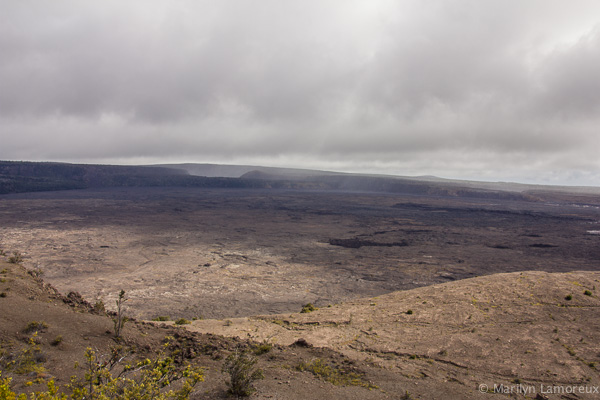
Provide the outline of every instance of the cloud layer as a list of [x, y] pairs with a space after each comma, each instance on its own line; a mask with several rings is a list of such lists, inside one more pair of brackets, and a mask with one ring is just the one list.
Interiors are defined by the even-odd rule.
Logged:
[[275, 1], [104, 1], [100, 2], [25, 0], [0, 4], [0, 159], [55, 160], [93, 162], [237, 162], [404, 174], [433, 174], [446, 177], [600, 185], [600, 74], [600, 2], [579, 0], [567, 3], [558, 0], [506, 1], [442, 0], [420, 1]]

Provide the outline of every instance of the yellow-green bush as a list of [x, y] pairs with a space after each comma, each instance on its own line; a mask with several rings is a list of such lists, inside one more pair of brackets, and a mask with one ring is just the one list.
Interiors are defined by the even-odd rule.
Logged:
[[377, 388], [378, 387], [364, 380], [362, 376], [354, 372], [347, 372], [331, 366], [327, 364], [321, 359], [316, 359], [308, 363], [302, 362], [295, 368], [299, 371], [308, 371], [328, 382], [340, 386], [359, 386], [371, 389]]
[[[0, 400], [151, 400], [184, 400], [188, 398], [196, 384], [204, 380], [202, 369], [189, 366], [181, 370], [175, 367], [173, 360], [167, 357], [159, 357], [154, 360], [147, 359], [131, 365], [126, 365], [117, 373], [113, 374], [111, 366], [116, 366], [115, 362], [103, 362], [97, 358], [96, 353], [88, 347], [85, 354], [85, 373], [82, 379], [72, 377], [71, 382], [67, 387], [68, 394], [60, 393], [60, 389], [51, 379], [47, 384], [47, 390], [28, 394], [22, 393], [18, 394], [10, 388], [11, 378], [1, 378], [0, 370]], [[177, 381], [181, 381], [177, 389], [173, 388], [172, 384]]]
[[27, 345], [23, 348], [11, 351], [3, 349], [0, 349], [0, 367], [18, 374], [25, 374], [33, 372], [40, 373], [46, 372], [42, 364], [45, 360], [45, 356], [42, 352], [39, 345], [39, 340], [37, 336], [37, 332], [27, 339]]

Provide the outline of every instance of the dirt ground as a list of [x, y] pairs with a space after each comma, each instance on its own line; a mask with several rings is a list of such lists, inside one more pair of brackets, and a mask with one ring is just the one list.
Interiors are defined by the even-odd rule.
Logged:
[[[90, 305], [75, 296], [62, 296], [18, 265], [0, 262], [0, 347], [1, 359], [8, 354], [18, 354], [28, 341], [27, 326], [36, 321], [45, 325], [37, 334], [37, 341], [42, 351], [44, 372], [24, 375], [2, 373], [13, 378], [12, 387], [19, 392], [43, 389], [43, 382], [29, 386], [27, 382], [39, 378], [54, 379], [63, 389], [71, 376], [83, 373], [73, 368], [75, 362], [83, 363], [83, 353], [88, 346], [104, 357], [118, 344], [135, 350], [130, 359], [154, 357], [161, 351], [165, 339], [169, 336], [182, 360], [204, 368], [206, 378], [193, 393], [191, 399], [228, 399], [226, 377], [221, 371], [225, 356], [241, 348], [254, 349], [269, 342], [268, 350], [258, 356], [258, 367], [264, 371], [264, 379], [255, 382], [256, 391], [251, 398], [262, 399], [474, 399], [485, 398], [594, 399], [598, 397], [600, 352], [599, 272], [554, 273], [534, 272], [499, 274], [451, 282], [342, 303], [310, 312], [217, 320], [197, 320], [188, 325], [174, 327], [172, 323], [132, 321], [127, 324], [121, 341], [115, 341], [110, 318], [102, 313], [91, 313]], [[299, 368], [314, 363], [353, 377], [353, 383], [334, 384], [321, 375]], [[573, 394], [573, 389], [591, 392]]]
[[[11, 388], [18, 393], [46, 390], [46, 382], [52, 379], [64, 391], [72, 376], [82, 376], [85, 372], [85, 352], [87, 347], [95, 351], [100, 361], [105, 362], [116, 347], [126, 348], [124, 364], [147, 358], [155, 359], [160, 353], [174, 358], [176, 365], [189, 363], [204, 369], [204, 379], [192, 394], [191, 400], [235, 398], [228, 394], [227, 377], [221, 370], [227, 356], [235, 351], [252, 350], [260, 343], [208, 334], [200, 334], [165, 325], [157, 326], [139, 320], [126, 323], [121, 340], [115, 340], [112, 320], [103, 313], [93, 313], [81, 299], [62, 296], [42, 281], [31, 276], [20, 266], [0, 261], [0, 293], [6, 293], [0, 297], [0, 369], [3, 378], [12, 378]], [[296, 369], [300, 364], [320, 360], [333, 368], [340, 368], [359, 377], [362, 384], [369, 385], [371, 367], [367, 363], [352, 360], [330, 349], [296, 345], [286, 346], [274, 345], [257, 357], [257, 367], [263, 371], [265, 377], [255, 383], [256, 392], [251, 398], [264, 399], [280, 398], [293, 399], [345, 398], [352, 400], [396, 398], [383, 390], [352, 385], [335, 385], [324, 381], [311, 373]], [[26, 329], [33, 322], [44, 325], [35, 331], [35, 339], [40, 351], [36, 359], [37, 370], [24, 374], [17, 373], [6, 367], [6, 362], [22, 353], [34, 332]], [[392, 373], [372, 375], [383, 376], [395, 390], [405, 390], [394, 381]], [[172, 345], [165, 349], [164, 344], [167, 339]], [[73, 367], [77, 362], [81, 368]]]

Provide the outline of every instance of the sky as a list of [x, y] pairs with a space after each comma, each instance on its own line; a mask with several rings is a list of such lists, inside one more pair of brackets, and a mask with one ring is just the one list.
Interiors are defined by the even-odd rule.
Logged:
[[187, 162], [260, 165], [416, 176], [433, 175], [447, 178], [549, 184], [600, 185], [600, 2], [596, 0], [195, 0], [18, 0], [0, 0], [0, 159], [119, 164], [138, 164]]

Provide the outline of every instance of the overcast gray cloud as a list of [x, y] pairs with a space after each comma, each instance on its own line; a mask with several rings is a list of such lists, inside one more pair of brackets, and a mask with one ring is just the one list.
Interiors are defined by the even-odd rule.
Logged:
[[474, 1], [466, 0], [360, 1], [356, 0], [156, 1], [0, 0], [0, 159], [47, 160], [126, 163], [153, 162], [198, 162], [253, 163], [412, 175], [431, 174], [443, 177], [600, 185], [600, 18], [600, 2], [589, 0]]

